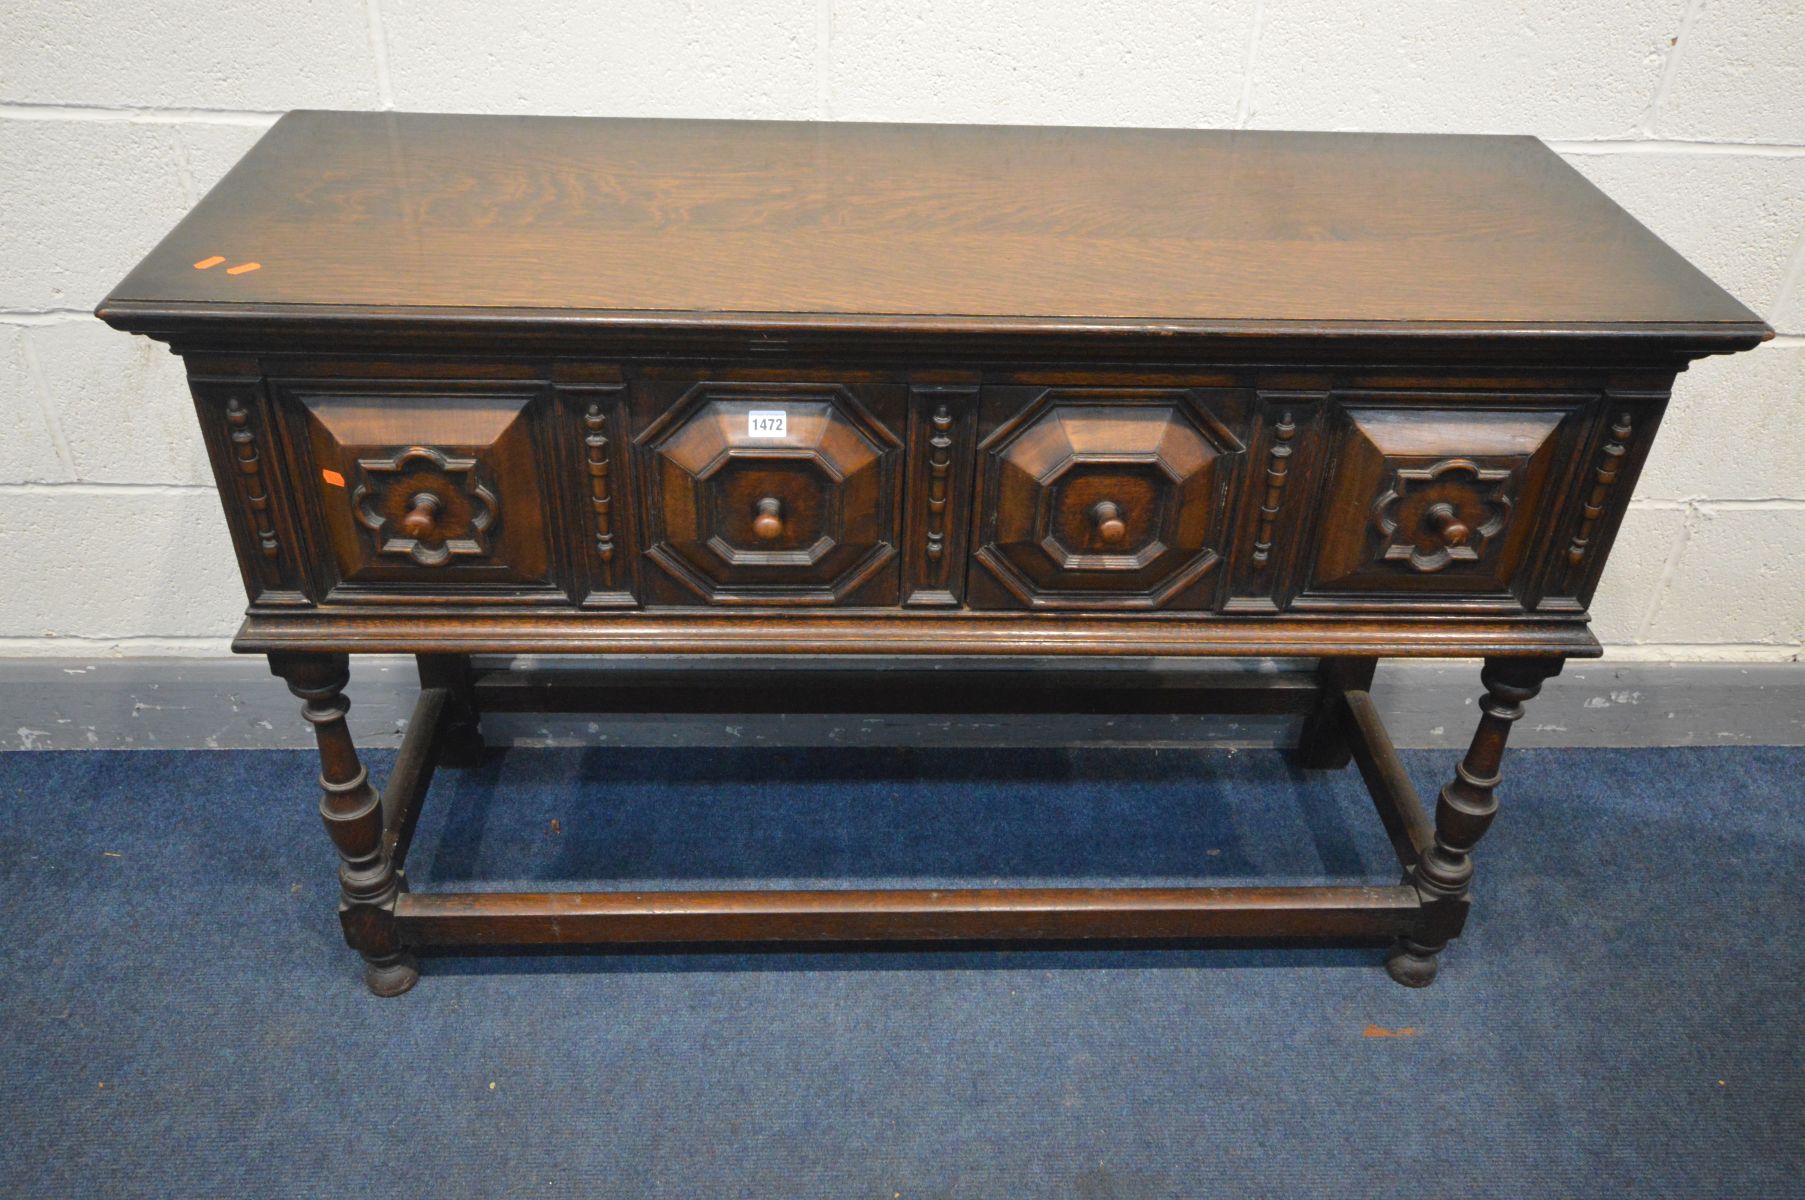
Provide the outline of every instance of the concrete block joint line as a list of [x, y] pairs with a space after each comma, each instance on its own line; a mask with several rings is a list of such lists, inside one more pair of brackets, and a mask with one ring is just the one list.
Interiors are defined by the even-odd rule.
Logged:
[[[601, 37], [580, 7], [556, 2], [499, 13], [472, 0], [422, 7], [389, 0], [321, 0], [275, 21], [249, 0], [210, 13], [207, 38], [129, 7], [19, 0], [0, 22], [7, 63], [0, 88], [0, 259], [15, 268], [0, 274], [0, 560], [11, 586], [0, 610], [0, 653], [96, 654], [218, 646], [237, 624], [237, 588], [178, 361], [100, 327], [90, 308], [284, 110], [303, 107], [735, 117], [1125, 124], [1534, 134], [1771, 322], [1781, 335], [1755, 353], [1698, 364], [1683, 375], [1595, 606], [1599, 634], [1620, 658], [1798, 659], [1805, 645], [1805, 530], [1805, 346], [1805, 28], [1789, 0], [1755, 0], [1739, 6], [1642, 0], [1574, 12], [1552, 0], [1503, 7], [1466, 0], [1430, 24], [1399, 3], [1353, 9], [1324, 0], [1248, 0], [1191, 11], [1098, 10], [1081, 4], [906, 7], [842, 0], [621, 15]], [[123, 549], [129, 586], [108, 591], [82, 545]], [[173, 574], [199, 575], [217, 595], [191, 611], [167, 598]], [[135, 531], [123, 547], [113, 531], [121, 518]]]

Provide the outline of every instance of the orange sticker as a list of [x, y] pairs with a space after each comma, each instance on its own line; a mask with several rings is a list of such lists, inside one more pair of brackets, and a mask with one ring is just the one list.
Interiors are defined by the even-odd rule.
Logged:
[[1370, 1024], [1363, 1030], [1363, 1035], [1368, 1038], [1406, 1038], [1419, 1036], [1420, 1031], [1417, 1027], [1405, 1026], [1394, 1030]]
[[194, 269], [201, 270], [206, 270], [218, 265], [226, 261], [224, 257], [215, 255], [193, 263]]
[[241, 274], [258, 270], [262, 265], [257, 262], [247, 262], [228, 268], [226, 274], [235, 276]]
[[323, 479], [329, 484], [341, 488], [345, 486], [345, 478], [339, 473], [329, 469], [322, 469], [321, 474]]

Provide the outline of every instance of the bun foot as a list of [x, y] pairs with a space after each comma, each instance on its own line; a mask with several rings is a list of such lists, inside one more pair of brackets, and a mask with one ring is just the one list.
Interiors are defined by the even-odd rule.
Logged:
[[1387, 972], [1394, 981], [1406, 987], [1421, 988], [1429, 986], [1437, 976], [1439, 951], [1427, 951], [1404, 939], [1400, 939], [1391, 949], [1385, 964]]
[[402, 954], [385, 963], [367, 962], [365, 969], [365, 980], [370, 991], [377, 996], [388, 997], [398, 996], [410, 990], [418, 980], [419, 973], [416, 961], [412, 955]]

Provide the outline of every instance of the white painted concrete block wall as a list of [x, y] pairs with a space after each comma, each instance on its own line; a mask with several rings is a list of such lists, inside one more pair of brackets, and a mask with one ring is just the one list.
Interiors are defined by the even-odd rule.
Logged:
[[1363, 0], [989, 0], [779, 2], [390, 0], [9, 0], [0, 7], [0, 655], [220, 652], [236, 623], [241, 597], [177, 362], [154, 345], [104, 329], [89, 310], [281, 111], [297, 106], [597, 114], [1534, 133], [1772, 322], [1783, 336], [1752, 354], [1701, 364], [1679, 379], [1670, 416], [1597, 603], [1601, 634], [1623, 658], [1800, 658], [1805, 635], [1805, 17], [1795, 0]]

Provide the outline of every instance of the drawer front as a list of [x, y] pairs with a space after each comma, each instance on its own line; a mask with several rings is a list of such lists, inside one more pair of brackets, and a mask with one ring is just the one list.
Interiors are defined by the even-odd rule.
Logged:
[[366, 585], [409, 592], [550, 587], [553, 538], [542, 437], [547, 401], [545, 389], [534, 385], [439, 381], [420, 383], [338, 381], [277, 383], [278, 395], [302, 428], [302, 477], [314, 495], [336, 568], [337, 598], [351, 598]]
[[548, 607], [827, 606], [1176, 613], [1580, 611], [1621, 507], [1647, 444], [1661, 397], [1574, 390], [1387, 387], [1256, 389], [1235, 375], [1096, 378], [839, 368], [576, 364], [539, 378], [503, 363], [465, 372], [449, 361], [384, 378], [377, 363], [318, 378], [272, 377], [263, 393], [222, 383], [225, 479], [252, 464], [241, 548], [255, 567], [306, 550], [302, 600], [403, 604], [409, 597]]
[[1210, 389], [998, 388], [987, 394], [986, 403], [1008, 403], [1024, 392], [1026, 401], [979, 446], [978, 521], [970, 595], [976, 607], [1121, 609], [1193, 609], [1210, 605], [1229, 521], [1228, 506], [1244, 455], [1242, 444], [1214, 409], [1241, 401], [1240, 394]]
[[1457, 405], [1437, 406], [1435, 396], [1403, 397], [1368, 394], [1339, 396], [1334, 408], [1329, 477], [1317, 526], [1316, 553], [1307, 594], [1321, 596], [1502, 598], [1514, 603], [1532, 600], [1523, 594], [1549, 544], [1554, 508], [1562, 492], [1586, 396], [1461, 397]]
[[651, 417], [635, 440], [644, 496], [646, 558], [657, 568], [647, 580], [655, 602], [677, 604], [895, 604], [899, 599], [898, 519], [906, 388], [871, 382], [658, 380], [641, 381], [636, 401]]

